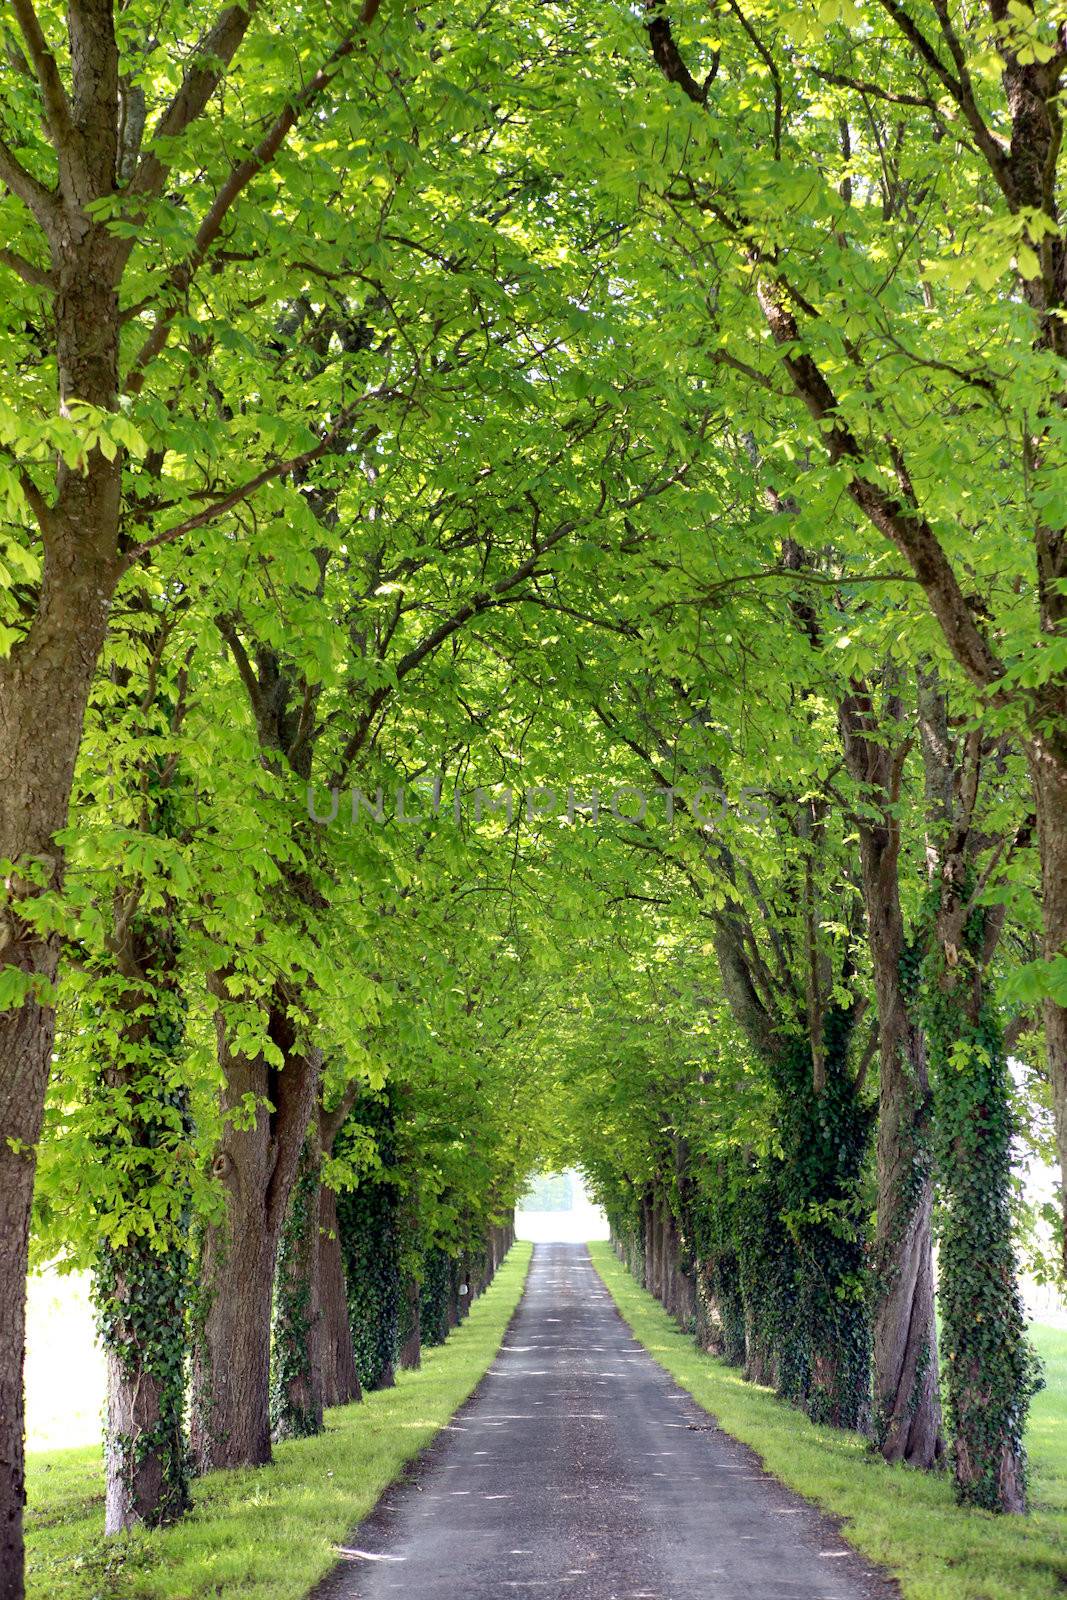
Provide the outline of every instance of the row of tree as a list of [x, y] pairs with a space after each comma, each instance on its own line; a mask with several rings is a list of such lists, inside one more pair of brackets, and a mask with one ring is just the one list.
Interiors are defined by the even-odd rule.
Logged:
[[[384, 1372], [421, 1282], [499, 1225], [538, 1157], [570, 1140], [665, 1283], [676, 1224], [715, 1326], [811, 1414], [872, 1429], [888, 1456], [930, 1466], [940, 1446], [931, 1235], [938, 1218], [950, 1431], [962, 1496], [1016, 1510], [1023, 1501], [1021, 1430], [1033, 1379], [1014, 1282], [1013, 1138], [1022, 1123], [1067, 1156], [1067, 560], [1063, 409], [1067, 279], [1059, 124], [1067, 41], [1058, 7], [931, 0], [730, 1], [719, 7], [380, 7], [340, 20], [320, 7], [12, 0], [0, 93], [4, 391], [0, 435], [0, 1276], [16, 1290], [0, 1298], [0, 1598], [22, 1596], [24, 1280], [31, 1251], [91, 1266], [113, 1369], [114, 1520], [161, 1501], [190, 1379], [193, 1456], [202, 1467], [265, 1459], [270, 1445], [270, 1319], [275, 1318], [275, 1417], [317, 1419], [329, 1291], [307, 1289], [341, 1240], [360, 1299], [366, 1369]], [[377, 1228], [399, 1241], [397, 1305], [366, 1266]]]

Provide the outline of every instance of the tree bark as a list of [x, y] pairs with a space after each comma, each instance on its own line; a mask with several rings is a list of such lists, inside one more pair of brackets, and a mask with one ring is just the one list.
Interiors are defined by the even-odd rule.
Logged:
[[412, 1277], [408, 1279], [404, 1292], [407, 1304], [407, 1332], [398, 1352], [398, 1367], [404, 1370], [416, 1370], [421, 1366], [420, 1296], [418, 1282]]
[[[1028, 754], [1034, 794], [1042, 879], [1043, 949], [1046, 961], [1062, 960], [1067, 950], [1067, 757], [1039, 738], [1031, 743]], [[1063, 1225], [1061, 1232], [1061, 1260], [1067, 1273], [1067, 1007], [1047, 997], [1042, 1007], [1060, 1172]]]
[[975, 907], [978, 802], [987, 741], [973, 728], [954, 747], [950, 740], [947, 703], [934, 673], [920, 675], [920, 724], [926, 781], [928, 821], [927, 848], [936, 909], [926, 930], [917, 990], [934, 1088], [940, 1248], [938, 1296], [946, 1355], [945, 1376], [957, 1500], [986, 1510], [1017, 1513], [1026, 1510], [1024, 1427], [1036, 1380], [1035, 1358], [1026, 1336], [1026, 1316], [1019, 1293], [1010, 1201], [1012, 1123], [1011, 1088], [1000, 1017], [987, 991], [988, 972], [1005, 915], [1004, 907]]
[[663, 1301], [665, 1308], [672, 1317], [676, 1316], [677, 1310], [676, 1282], [677, 1272], [677, 1241], [675, 1220], [666, 1195], [663, 1200]]
[[[450, 1257], [448, 1261], [448, 1281], [447, 1314], [448, 1326], [450, 1330], [457, 1327], [461, 1317], [459, 1293], [460, 1272], [458, 1260], [454, 1257]], [[393, 1381], [391, 1371], [389, 1381]]]
[[[270, 1336], [273, 1280], [280, 1232], [307, 1131], [315, 1108], [322, 1063], [319, 1051], [299, 1049], [283, 996], [277, 993], [270, 1004], [269, 1033], [284, 1057], [284, 1067], [275, 1070], [263, 1057], [248, 1058], [231, 1050], [223, 1011], [216, 1018], [219, 1058], [225, 1078], [221, 1104], [226, 1127], [212, 1167], [223, 1188], [224, 1218], [205, 1227], [200, 1274], [202, 1302], [193, 1365], [191, 1440], [197, 1470], [264, 1464], [271, 1459], [270, 1390]], [[221, 973], [211, 979], [211, 989], [219, 999], [226, 995]], [[249, 1095], [257, 1107], [250, 1126], [242, 1114]]]
[[646, 1188], [641, 1195], [640, 1206], [642, 1245], [642, 1285], [646, 1291], [651, 1293], [653, 1289], [654, 1251], [654, 1240], [651, 1193]]
[[[10, 967], [37, 986], [36, 997], [0, 1014], [0, 1281], [5, 1285], [0, 1300], [0, 1600], [20, 1600], [23, 1594], [24, 1418], [22, 1389], [25, 1340], [25, 1287], [35, 1164], [54, 1036], [54, 1013], [46, 997], [58, 969], [56, 940], [40, 938], [11, 902], [62, 886], [62, 855], [54, 837], [66, 824], [75, 763], [91, 681], [103, 640], [115, 577], [120, 473], [118, 461], [108, 463], [94, 448], [83, 473], [59, 466], [55, 506], [47, 512], [42, 585], [37, 613], [28, 633], [0, 663], [0, 862], [13, 862], [0, 889], [0, 975]], [[75, 394], [110, 410], [117, 391], [117, 301], [99, 257], [99, 238], [92, 228], [87, 239], [62, 262], [65, 293], [57, 301], [61, 395]]]
[[[25, 1291], [36, 1147], [39, 1136], [51, 1052], [53, 1013], [32, 1003], [0, 1017], [0, 1282], [5, 1286], [0, 1296], [0, 1600], [21, 1600], [23, 1593], [24, 1426], [23, 1370], [25, 1342]], [[36, 969], [51, 978], [47, 947], [24, 952]]]
[[322, 1313], [322, 1397], [324, 1406], [344, 1405], [362, 1400], [350, 1323], [334, 1191], [322, 1184], [319, 1194], [319, 1263], [320, 1285], [319, 1296]]
[[[874, 1327], [874, 1424], [876, 1441], [885, 1459], [929, 1470], [943, 1454], [939, 1392], [932, 1245], [933, 1192], [929, 1124], [929, 1084], [922, 1033], [905, 998], [902, 964], [906, 943], [899, 884], [900, 838], [892, 808], [897, 778], [894, 755], [883, 740], [872, 739], [871, 704], [865, 693], [856, 692], [841, 703], [840, 719], [846, 763], [854, 779], [864, 784], [877, 815], [864, 808], [858, 818], [861, 867], [877, 1007], [880, 1076], [877, 1145], [877, 1218], [873, 1250], [877, 1281]], [[891, 717], [901, 713], [895, 698], [889, 708]]]
[[147, 1184], [167, 1188], [167, 1219], [157, 1215], [154, 1236], [136, 1232], [117, 1247], [106, 1235], [98, 1250], [92, 1283], [98, 1326], [107, 1357], [108, 1403], [105, 1437], [105, 1533], [114, 1535], [141, 1522], [158, 1527], [181, 1516], [189, 1505], [185, 1410], [186, 1311], [188, 1306], [190, 1197], [186, 1175], [191, 1129], [184, 1090], [174, 1091], [185, 1045], [185, 1008], [178, 965], [178, 938], [169, 901], [153, 916], [137, 915], [143, 883], [131, 877], [115, 895], [103, 971], [104, 998], [91, 991], [82, 1026], [114, 1042], [97, 1087], [103, 1122], [97, 1155], [101, 1164], [111, 1164], [112, 1186], [102, 1208], [105, 1215], [125, 1206], [156, 1213]]
[[320, 1176], [322, 1158], [317, 1119], [313, 1119], [290, 1195], [278, 1253], [274, 1297], [272, 1428], [274, 1438], [313, 1437], [323, 1429], [323, 1335], [321, 1297]]
[[[953, 1427], [952, 1452], [958, 1501], [992, 1511], [1022, 1514], [1027, 1508], [1023, 1433], [1030, 1400], [1037, 1385], [1034, 1359], [1026, 1337], [1026, 1315], [1019, 1295], [1010, 1206], [1011, 1168], [1010, 1083], [999, 1029], [984, 993], [980, 959], [964, 945], [963, 885], [954, 877], [952, 856], [946, 854], [937, 924], [938, 959], [927, 1000], [938, 1015], [956, 1013], [963, 1024], [954, 1037], [947, 1035], [936, 1043], [942, 1221], [939, 1295], [948, 1357], [946, 1387]], [[962, 1064], [954, 1059], [950, 1048], [960, 1038], [970, 1048]]]
[[184, 1383], [182, 1379], [188, 1258], [180, 1246], [161, 1253], [140, 1237], [110, 1256], [106, 1283], [111, 1302], [107, 1305], [107, 1419], [105, 1441], [105, 1534], [114, 1535], [140, 1523], [158, 1527], [179, 1518], [189, 1506], [184, 1425]]

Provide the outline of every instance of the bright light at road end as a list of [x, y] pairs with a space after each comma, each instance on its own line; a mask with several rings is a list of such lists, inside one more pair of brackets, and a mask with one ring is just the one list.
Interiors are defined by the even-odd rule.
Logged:
[[520, 1200], [516, 1213], [516, 1235], [518, 1239], [540, 1243], [557, 1242], [580, 1243], [592, 1240], [606, 1240], [609, 1236], [608, 1222], [602, 1208], [593, 1203], [577, 1170], [572, 1169], [565, 1172], [540, 1174], [533, 1179], [527, 1192]]

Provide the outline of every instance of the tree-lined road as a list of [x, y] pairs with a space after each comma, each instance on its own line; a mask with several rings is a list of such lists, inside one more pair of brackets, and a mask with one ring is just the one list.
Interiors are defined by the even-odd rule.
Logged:
[[896, 1593], [838, 1538], [822, 1515], [762, 1472], [755, 1456], [719, 1430], [631, 1336], [581, 1245], [537, 1245], [526, 1291], [499, 1355], [477, 1394], [442, 1435], [412, 1479], [395, 1489], [356, 1534], [339, 1567], [316, 1592], [316, 1600], [500, 1600], [500, 1596], [560, 1592], [575, 1600], [865, 1600]]

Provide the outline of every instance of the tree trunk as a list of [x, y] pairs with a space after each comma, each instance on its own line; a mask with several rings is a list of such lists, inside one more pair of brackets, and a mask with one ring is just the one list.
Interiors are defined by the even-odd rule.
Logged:
[[439, 1246], [433, 1245], [426, 1251], [423, 1260], [423, 1278], [420, 1294], [420, 1325], [423, 1346], [438, 1346], [445, 1342], [448, 1330], [447, 1309], [448, 1283], [449, 1279], [448, 1258]]
[[914, 985], [924, 1031], [934, 1096], [940, 1255], [938, 1292], [945, 1354], [944, 1380], [958, 1502], [992, 1511], [1023, 1512], [1026, 1507], [1024, 1428], [1038, 1373], [1019, 1292], [1011, 1211], [1011, 1149], [1014, 1132], [1010, 1083], [1000, 1018], [987, 990], [987, 974], [1004, 921], [1005, 907], [977, 907], [976, 820], [986, 739], [974, 728], [953, 748], [948, 738], [948, 707], [934, 675], [920, 680], [921, 729], [926, 776], [931, 898]]
[[398, 1365], [402, 1370], [415, 1370], [421, 1366], [420, 1295], [418, 1282], [412, 1276], [407, 1282], [404, 1292], [406, 1301], [406, 1334], [399, 1348]]
[[[883, 740], [874, 740], [869, 697], [855, 693], [841, 702], [840, 719], [846, 762], [853, 777], [865, 785], [880, 814], [873, 818], [865, 809], [859, 816], [860, 858], [877, 1007], [880, 1076], [877, 1145], [877, 1217], [873, 1252], [877, 1283], [874, 1325], [874, 1428], [876, 1441], [885, 1459], [929, 1470], [943, 1453], [938, 1373], [932, 1246], [932, 1187], [929, 1084], [922, 1034], [905, 994], [903, 964], [906, 943], [899, 884], [899, 827], [892, 810], [896, 777], [893, 752]], [[897, 720], [903, 708], [895, 696], [887, 710]]]
[[320, 1279], [319, 1297], [322, 1313], [322, 1398], [324, 1406], [344, 1405], [362, 1400], [350, 1323], [334, 1191], [323, 1184], [319, 1192], [319, 1223], [320, 1233], [318, 1262]]
[[107, 1418], [105, 1448], [105, 1534], [113, 1535], [141, 1523], [158, 1527], [179, 1518], [189, 1506], [184, 1419], [184, 1354], [188, 1256], [180, 1246], [161, 1252], [141, 1237], [106, 1256], [106, 1268], [97, 1272], [93, 1286], [107, 1351]]
[[273, 1438], [310, 1437], [323, 1431], [322, 1344], [319, 1201], [322, 1154], [318, 1137], [318, 1119], [313, 1119], [290, 1196], [278, 1252], [274, 1298], [272, 1424]]
[[[21, 1600], [23, 1593], [24, 1422], [23, 1370], [25, 1342], [25, 1289], [36, 1148], [39, 1136], [51, 1051], [54, 1014], [31, 1003], [14, 1012], [0, 1013], [0, 1282], [4, 1286], [0, 1298], [0, 1600]], [[31, 955], [37, 970], [51, 976], [46, 964], [47, 948], [38, 946]]]
[[662, 1215], [663, 1259], [662, 1277], [663, 1281], [663, 1305], [673, 1318], [677, 1310], [676, 1291], [677, 1248], [675, 1220], [666, 1197], [664, 1197]]
[[937, 1352], [932, 1241], [933, 1186], [931, 1165], [929, 1085], [921, 1028], [910, 1016], [902, 991], [903, 930], [894, 851], [890, 862], [873, 836], [881, 830], [861, 829], [861, 849], [879, 1022], [879, 1116], [877, 1140], [877, 1220], [873, 1250], [877, 1279], [874, 1332], [875, 1437], [884, 1458], [927, 1470], [937, 1464], [943, 1452]]
[[448, 1266], [448, 1290], [447, 1309], [448, 1325], [450, 1330], [458, 1326], [461, 1316], [459, 1291], [460, 1279], [460, 1267], [457, 1258], [450, 1256]]
[[338, 1197], [338, 1217], [350, 1319], [360, 1383], [365, 1392], [393, 1386], [398, 1346], [401, 1282], [398, 1218], [400, 1205], [393, 1173], [396, 1165], [395, 1124], [396, 1107], [391, 1100], [371, 1095], [355, 1114], [374, 1131], [381, 1170], [363, 1175], [355, 1190], [345, 1191]]
[[921, 1030], [908, 1016], [901, 990], [902, 925], [895, 883], [884, 899], [876, 889], [869, 897], [868, 917], [879, 1012], [880, 1095], [877, 1153], [878, 1196], [874, 1256], [878, 1283], [874, 1326], [875, 1436], [884, 1458], [925, 1469], [935, 1466], [943, 1452], [939, 1393], [932, 1248], [933, 1201], [929, 1123], [929, 1087]]
[[[1041, 863], [1044, 958], [1048, 961], [1062, 960], [1067, 949], [1067, 755], [1040, 740], [1034, 740], [1029, 749]], [[1063, 1221], [1060, 1256], [1067, 1272], [1067, 1007], [1047, 997], [1042, 1008], [1060, 1168]]]
[[1018, 1290], [1011, 1210], [1011, 1087], [998, 1020], [983, 990], [981, 917], [964, 917], [963, 905], [971, 887], [966, 879], [954, 880], [952, 856], [946, 858], [934, 947], [925, 964], [923, 996], [937, 1107], [939, 1188], [941, 1205], [939, 1298], [947, 1363], [945, 1383], [952, 1429], [952, 1451], [958, 1501], [992, 1511], [1018, 1513], [1026, 1511], [1024, 1428], [1030, 1401], [1038, 1384], [1036, 1360], [1026, 1337], [1026, 1316]]
[[[270, 1337], [273, 1281], [280, 1231], [317, 1095], [322, 1066], [319, 1051], [299, 1052], [283, 996], [271, 1001], [268, 1032], [285, 1059], [283, 1069], [272, 1068], [263, 1057], [247, 1058], [231, 1050], [223, 1010], [216, 1017], [219, 1057], [225, 1079], [221, 1102], [226, 1126], [212, 1167], [223, 1188], [224, 1216], [205, 1227], [201, 1261], [199, 1329], [194, 1349], [191, 1430], [192, 1453], [198, 1470], [263, 1464], [271, 1460], [270, 1389]], [[227, 994], [221, 973], [211, 979], [212, 992], [221, 1000]], [[250, 1127], [242, 1113], [250, 1095], [257, 1107]]]
[[[25, 1285], [35, 1165], [54, 1036], [54, 1012], [47, 1002], [59, 959], [56, 941], [41, 939], [13, 908], [11, 901], [62, 886], [62, 855], [53, 838], [66, 824], [74, 769], [90, 684], [105, 632], [117, 537], [119, 469], [92, 451], [85, 474], [60, 469], [37, 616], [28, 634], [0, 664], [0, 858], [18, 865], [0, 884], [0, 978], [13, 967], [28, 991], [25, 1004], [0, 1013], [0, 1282], [4, 1287], [0, 1299], [0, 1600], [20, 1600], [23, 1594], [24, 1414]], [[114, 328], [105, 315], [115, 298], [107, 295], [90, 305], [102, 318], [92, 335], [106, 356]], [[114, 381], [102, 398], [100, 383], [78, 393], [107, 406], [114, 402]]]
[[654, 1231], [651, 1193], [647, 1188], [642, 1194], [640, 1204], [642, 1243], [642, 1285], [647, 1292], [653, 1292], [654, 1272]]
[[[876, 1440], [885, 1459], [925, 1469], [935, 1466], [943, 1455], [936, 1341], [935, 1302], [931, 1240], [933, 1203], [929, 1177], [912, 1174], [918, 1194], [911, 1207], [899, 1201], [894, 1208], [901, 1233], [892, 1233], [893, 1212], [883, 1224], [880, 1212], [875, 1245], [876, 1260], [889, 1266], [880, 1276], [875, 1321]], [[908, 1178], [898, 1151], [888, 1152], [888, 1135], [879, 1130], [879, 1187], [901, 1192]]]
[[97, 1254], [92, 1286], [98, 1327], [107, 1358], [108, 1404], [105, 1438], [105, 1533], [114, 1535], [140, 1523], [159, 1527], [180, 1517], [189, 1506], [187, 1451], [184, 1426], [186, 1330], [190, 1272], [189, 1249], [190, 1196], [187, 1176], [191, 1129], [185, 1089], [177, 1088], [185, 1047], [185, 1006], [178, 966], [178, 938], [169, 901], [154, 916], [136, 915], [143, 883], [132, 877], [113, 898], [114, 911], [102, 971], [103, 991], [88, 990], [80, 1023], [91, 1038], [111, 1041], [96, 1090], [100, 1114], [97, 1159], [111, 1174], [111, 1187], [99, 1210], [101, 1221], [121, 1211], [154, 1217], [154, 1233], [134, 1233], [118, 1247], [105, 1235]]

